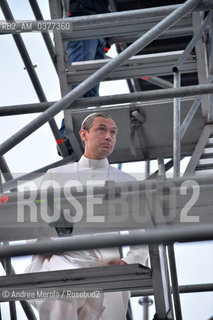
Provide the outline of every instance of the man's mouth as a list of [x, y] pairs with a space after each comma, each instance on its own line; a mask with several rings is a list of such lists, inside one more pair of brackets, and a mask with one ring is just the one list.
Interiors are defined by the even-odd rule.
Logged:
[[111, 149], [112, 146], [110, 145], [112, 144], [104, 143], [101, 145], [106, 148]]

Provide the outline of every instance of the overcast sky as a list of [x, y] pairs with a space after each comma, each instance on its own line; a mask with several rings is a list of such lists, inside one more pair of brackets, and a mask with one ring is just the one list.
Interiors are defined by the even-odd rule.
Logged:
[[[0, 70], [1, 74], [0, 81], [0, 106], [5, 106], [39, 102], [26, 70], [14, 42], [12, 37], [8, 35], [0, 36]], [[60, 159], [56, 151], [54, 139], [48, 124], [46, 124], [6, 154], [5, 158], [12, 172], [17, 172], [26, 173]], [[176, 249], [178, 276], [180, 285], [189, 284], [213, 282], [213, 242], [204, 242], [193, 244], [177, 244]], [[22, 35], [25, 43], [37, 72], [48, 101], [54, 101], [60, 99], [60, 92], [58, 78], [42, 39], [41, 35], [37, 33], [30, 33]], [[193, 319], [200, 320], [206, 320], [213, 315], [213, 293], [181, 294], [181, 301], [183, 309], [183, 320]], [[14, 134], [38, 115], [28, 115], [0, 117], [0, 129], [1, 127], [0, 144]], [[13, 12], [15, 19], [34, 19], [30, 6], [27, 0], [9, 0], [8, 2]], [[101, 85], [101, 94], [123, 93], [128, 91], [125, 81], [115, 85], [107, 83]], [[138, 298], [134, 298], [134, 320], [142, 320], [142, 307], [137, 304]], [[28, 262], [28, 259], [14, 259], [16, 271], [21, 273]], [[39, 2], [45, 19], [49, 19], [48, 0], [40, 0]], [[60, 114], [55, 118], [59, 126], [63, 115]], [[125, 169], [131, 171], [135, 171], [135, 166], [128, 165]], [[8, 319], [8, 312], [4, 309], [3, 319]], [[143, 171], [144, 165], [139, 163], [138, 165]], [[0, 9], [0, 20], [4, 19]], [[153, 314], [155, 308], [151, 308], [151, 314]], [[24, 319], [20, 312], [19, 319]]]

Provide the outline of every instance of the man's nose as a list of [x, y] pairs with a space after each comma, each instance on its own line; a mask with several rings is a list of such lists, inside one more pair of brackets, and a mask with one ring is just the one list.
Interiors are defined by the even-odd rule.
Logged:
[[112, 135], [110, 131], [107, 131], [105, 137], [105, 139], [110, 140], [112, 140]]

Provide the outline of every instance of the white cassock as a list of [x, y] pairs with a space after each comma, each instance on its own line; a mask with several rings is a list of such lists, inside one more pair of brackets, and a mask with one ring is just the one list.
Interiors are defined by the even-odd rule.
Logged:
[[[100, 294], [98, 298], [87, 298], [69, 299], [68, 301], [52, 300], [37, 300], [31, 303], [39, 310], [40, 320], [122, 320], [126, 319], [126, 315], [129, 296], [129, 292], [112, 292], [108, 293]], [[103, 183], [107, 180], [113, 180], [117, 182], [136, 181], [133, 177], [109, 165], [108, 159], [98, 160], [91, 160], [82, 155], [80, 162], [69, 164], [64, 166], [49, 170], [45, 176], [45, 179], [56, 181], [63, 187], [65, 182], [69, 179], [79, 181], [84, 185], [89, 181], [99, 181]], [[37, 272], [59, 270], [68, 269], [83, 268], [108, 265], [108, 261], [120, 259], [119, 248], [106, 248], [104, 249], [97, 249], [77, 251], [65, 252], [61, 254], [51, 256], [50, 260], [41, 256], [34, 256], [31, 263], [27, 268], [26, 272]], [[129, 264], [136, 263], [145, 264], [148, 254], [147, 246], [131, 246], [127, 254], [122, 260]]]

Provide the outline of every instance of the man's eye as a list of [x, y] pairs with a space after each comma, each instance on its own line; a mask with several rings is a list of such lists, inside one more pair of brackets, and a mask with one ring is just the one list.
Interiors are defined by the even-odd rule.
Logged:
[[116, 131], [111, 131], [111, 135], [114, 135], [112, 136], [116, 135]]
[[104, 132], [105, 130], [105, 128], [101, 127], [97, 130], [100, 132]]

